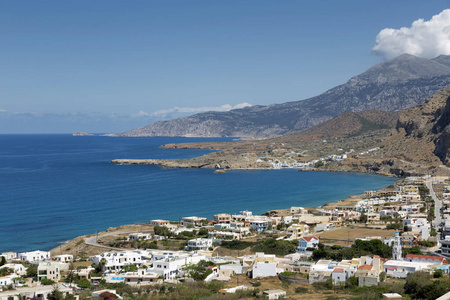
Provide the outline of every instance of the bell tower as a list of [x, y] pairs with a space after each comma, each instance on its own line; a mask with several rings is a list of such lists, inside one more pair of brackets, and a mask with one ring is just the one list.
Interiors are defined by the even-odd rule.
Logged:
[[398, 231], [396, 231], [394, 239], [394, 242], [392, 252], [392, 259], [395, 260], [403, 260], [402, 255], [401, 237], [400, 236]]

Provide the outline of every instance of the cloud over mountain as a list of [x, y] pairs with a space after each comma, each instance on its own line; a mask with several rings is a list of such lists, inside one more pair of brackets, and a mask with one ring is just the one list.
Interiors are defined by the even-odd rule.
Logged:
[[399, 29], [386, 28], [380, 31], [376, 38], [376, 44], [371, 50], [387, 59], [393, 58], [404, 53], [406, 53], [425, 58], [432, 58], [443, 54], [450, 55], [450, 9], [446, 9], [434, 16], [428, 21], [421, 19], [414, 21], [410, 27], [403, 27]]
[[221, 112], [228, 111], [235, 109], [238, 109], [253, 106], [246, 102], [245, 102], [232, 106], [229, 104], [225, 104], [220, 106], [212, 107], [174, 107], [169, 109], [159, 110], [154, 112], [148, 113], [141, 111], [138, 114], [134, 115], [138, 117], [145, 116], [149, 116], [163, 118], [170, 118], [179, 117], [179, 116], [192, 114], [211, 111], [217, 111]]

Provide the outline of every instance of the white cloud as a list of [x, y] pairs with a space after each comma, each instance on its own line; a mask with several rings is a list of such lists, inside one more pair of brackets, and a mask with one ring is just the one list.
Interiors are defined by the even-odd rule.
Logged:
[[232, 106], [229, 104], [225, 104], [220, 106], [214, 107], [176, 107], [168, 109], [160, 110], [153, 112], [149, 113], [142, 111], [132, 116], [137, 117], [171, 117], [176, 116], [193, 114], [210, 111], [219, 111], [223, 112], [252, 106], [250, 103], [245, 102]]
[[426, 58], [433, 58], [442, 54], [450, 55], [450, 9], [447, 9], [434, 16], [428, 21], [421, 19], [414, 21], [410, 27], [404, 27], [397, 29], [386, 28], [380, 31], [376, 38], [376, 44], [371, 50], [383, 56], [387, 59], [391, 59], [404, 53]]
[[1, 109], [0, 107], [0, 112], [6, 112], [6, 110], [5, 109]]

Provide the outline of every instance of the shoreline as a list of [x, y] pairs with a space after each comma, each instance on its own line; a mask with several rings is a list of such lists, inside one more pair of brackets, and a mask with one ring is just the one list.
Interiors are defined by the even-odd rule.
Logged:
[[232, 170], [272, 170], [295, 169], [302, 172], [319, 172], [352, 173], [371, 174], [399, 178], [430, 175], [435, 176], [450, 176], [450, 168], [443, 165], [425, 165], [412, 163], [396, 158], [389, 158], [382, 159], [375, 157], [349, 158], [345, 160], [326, 162], [322, 166], [318, 167], [305, 166], [301, 167], [292, 166], [286, 167], [274, 167], [271, 163], [258, 161], [258, 156], [254, 153], [227, 153], [221, 151], [208, 154], [198, 157], [187, 159], [113, 159], [109, 163], [120, 165], [154, 165], [162, 168], [175, 169], [202, 169], [221, 170], [225, 171]]
[[[61, 247], [73, 243], [75, 241], [85, 240], [86, 238], [95, 236], [97, 234], [107, 234], [113, 231], [118, 230], [115, 234], [120, 235], [122, 230], [128, 230], [128, 228], [133, 227], [143, 226], [148, 227], [153, 227], [146, 223], [134, 223], [132, 224], [122, 224], [118, 226], [114, 227], [108, 227], [107, 229], [100, 231], [95, 234], [88, 234], [77, 236], [70, 240], [67, 240], [54, 248], [47, 250], [53, 253], [58, 253], [61, 251]], [[363, 194], [357, 194], [355, 195], [351, 195], [344, 199], [339, 200], [331, 202], [327, 202], [317, 206], [311, 207], [304, 207], [304, 209], [310, 211], [314, 211], [321, 208], [328, 209], [332, 209], [341, 204], [347, 201], [352, 202], [356, 202], [362, 199]], [[276, 216], [280, 216], [289, 215], [290, 208], [277, 208], [275, 209], [270, 209], [266, 211], [257, 215]], [[101, 252], [105, 252], [105, 248], [103, 248], [92, 246]], [[384, 186], [376, 190], [383, 190], [389, 186]], [[398, 182], [404, 180], [399, 178], [394, 184]], [[367, 175], [367, 173], [355, 173], [362, 175]], [[166, 220], [173, 222], [179, 222], [168, 219]], [[370, 174], [379, 176], [381, 174]], [[321, 172], [329, 172], [325, 171], [318, 171]], [[286, 170], [285, 168], [280, 170]], [[355, 200], [356, 197], [359, 200]], [[138, 230], [134, 232], [140, 232]]]

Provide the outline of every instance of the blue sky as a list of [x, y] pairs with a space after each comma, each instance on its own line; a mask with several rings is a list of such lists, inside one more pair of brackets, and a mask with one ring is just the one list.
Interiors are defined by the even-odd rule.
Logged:
[[[317, 95], [339, 84], [393, 55], [386, 50], [372, 52], [377, 36], [385, 28], [411, 27], [412, 22], [421, 18], [428, 20], [450, 6], [450, 1], [263, 1], [168, 0], [148, 1], [20, 1], [0, 1], [0, 133], [51, 133], [80, 131], [97, 132], [119, 132], [146, 125], [156, 120], [174, 117], [211, 109], [224, 110], [249, 104], [262, 105], [300, 100]], [[391, 36], [379, 45], [395, 43], [396, 36]]]

